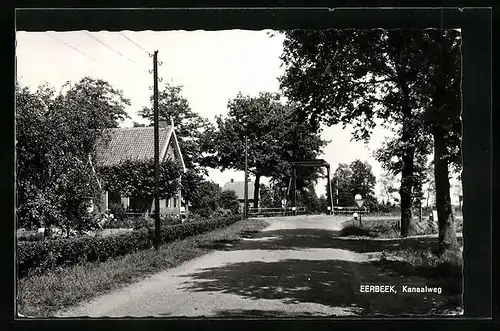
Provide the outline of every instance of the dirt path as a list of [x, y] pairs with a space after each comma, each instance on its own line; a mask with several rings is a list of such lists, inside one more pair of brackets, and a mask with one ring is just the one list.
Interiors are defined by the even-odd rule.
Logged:
[[425, 281], [417, 277], [403, 277], [377, 267], [372, 262], [378, 258], [381, 247], [361, 241], [341, 240], [335, 238], [342, 225], [343, 219], [322, 215], [275, 218], [269, 219], [270, 226], [253, 238], [245, 239], [234, 246], [219, 250], [183, 264], [176, 268], [157, 274], [142, 281], [64, 312], [57, 313], [57, 317], [76, 316], [144, 317], [149, 316], [282, 316], [296, 315], [335, 316], [378, 314], [393, 311], [404, 314], [405, 310], [415, 312], [414, 306], [429, 299], [429, 306], [416, 309], [426, 311], [432, 308], [432, 301], [435, 297], [370, 294], [360, 293], [359, 286], [363, 283], [391, 284], [403, 281], [417, 283]]

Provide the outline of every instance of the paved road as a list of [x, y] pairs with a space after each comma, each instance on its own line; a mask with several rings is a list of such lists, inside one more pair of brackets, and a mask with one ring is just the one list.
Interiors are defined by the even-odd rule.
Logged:
[[[427, 280], [399, 271], [385, 269], [376, 265], [380, 250], [402, 244], [400, 242], [364, 240], [358, 241], [336, 238], [345, 218], [340, 218], [322, 215], [272, 218], [267, 219], [270, 224], [263, 232], [249, 236], [238, 243], [219, 243], [214, 252], [155, 275], [135, 284], [58, 314], [59, 317], [76, 316], [142, 317], [149, 316], [219, 316], [288, 316], [292, 315], [311, 316], [334, 316], [416, 313], [425, 314], [441, 301], [437, 295], [366, 294], [359, 291], [360, 284], [393, 284], [400, 285], [401, 281], [430, 285]], [[422, 245], [426, 244], [422, 238]]]

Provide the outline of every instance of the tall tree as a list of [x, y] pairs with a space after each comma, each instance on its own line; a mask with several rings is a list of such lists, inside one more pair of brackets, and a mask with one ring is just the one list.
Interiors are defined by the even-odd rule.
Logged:
[[389, 172], [383, 174], [382, 175], [379, 179], [379, 182], [381, 186], [381, 192], [383, 196], [383, 200], [387, 203], [392, 203], [397, 200], [398, 201], [400, 200], [395, 197], [394, 198], [394, 193], [398, 192], [398, 189], [396, 188], [397, 184], [395, 183], [395, 179], [393, 174]]
[[[190, 169], [196, 169], [197, 173], [204, 170], [199, 167], [200, 158], [202, 154], [201, 145], [201, 140], [204, 134], [211, 126], [210, 121], [196, 113], [192, 110], [187, 99], [182, 94], [182, 86], [173, 84], [166, 82], [158, 94], [159, 107], [158, 107], [159, 119], [169, 123], [173, 120], [186, 167]], [[151, 106], [143, 108], [138, 114], [144, 118], [149, 120], [152, 126], [153, 118], [153, 96], [151, 96]]]
[[[224, 117], [220, 116], [216, 118], [217, 125], [216, 129], [206, 135], [204, 150], [208, 152], [202, 164], [216, 168], [245, 170], [245, 136], [248, 136], [248, 171], [255, 176], [254, 201], [254, 207], [258, 207], [260, 180], [263, 176], [278, 179], [283, 182], [291, 175], [291, 161], [303, 159], [313, 159], [319, 154], [325, 143], [314, 131], [308, 123], [297, 121], [297, 112], [295, 107], [281, 103], [278, 95], [269, 93], [261, 93], [256, 97], [245, 96], [240, 93], [235, 99], [228, 101], [228, 114]], [[310, 169], [301, 171], [303, 181], [309, 174], [309, 179], [318, 173]]]
[[272, 189], [266, 185], [262, 183], [260, 186], [260, 207], [265, 208], [271, 208], [275, 206], [275, 198], [273, 193], [274, 193]]
[[87, 209], [90, 197], [96, 196], [98, 192], [98, 185], [91, 165], [97, 141], [106, 134], [106, 128], [114, 127], [127, 116], [124, 108], [131, 103], [122, 93], [103, 80], [86, 77], [74, 84], [66, 83], [58, 95], [49, 85], [42, 85], [37, 92], [31, 93], [27, 88], [17, 85], [16, 90], [16, 130], [18, 218], [22, 226], [53, 225], [82, 228], [88, 225]]
[[237, 214], [240, 213], [240, 205], [238, 201], [238, 198], [235, 191], [233, 190], [223, 190], [220, 195], [220, 205], [222, 208], [230, 210], [233, 214]]
[[[374, 193], [374, 188], [376, 183], [376, 179], [372, 172], [372, 168], [367, 162], [363, 162], [359, 160], [355, 160], [349, 164], [340, 164], [334, 173], [331, 186], [332, 186], [334, 201], [338, 198], [339, 205], [342, 206], [352, 206], [356, 203], [354, 199], [356, 194], [361, 194], [365, 202], [365, 206], [371, 209], [376, 205], [376, 199]], [[337, 188], [338, 190], [338, 197], [337, 196]]]
[[[438, 140], [446, 133], [441, 124], [432, 126], [423, 126], [422, 116], [430, 113], [426, 110], [434, 109], [432, 118], [436, 119], [436, 123], [447, 122], [446, 117], [436, 115], [445, 111], [443, 107], [427, 107], [426, 95], [435, 101], [437, 95], [446, 95], [437, 91], [433, 97], [431, 91], [424, 91], [425, 85], [429, 89], [439, 90], [428, 71], [440, 67], [445, 61], [441, 61], [436, 67], [426, 62], [432, 62], [433, 54], [440, 54], [444, 52], [435, 52], [429, 37], [433, 32], [429, 30], [343, 30], [311, 31], [297, 30], [285, 32], [284, 52], [282, 58], [286, 67], [286, 73], [281, 80], [285, 95], [294, 101], [299, 102], [313, 123], [323, 122], [327, 124], [348, 123], [354, 124], [354, 135], [356, 139], [367, 140], [376, 124], [375, 119], [379, 118], [388, 123], [397, 123], [401, 125], [399, 140], [402, 144], [400, 193], [401, 199], [401, 235], [407, 236], [411, 217], [415, 148], [421, 136], [417, 133], [422, 129], [434, 128], [434, 147], [447, 144]], [[436, 170], [436, 176], [443, 180], [443, 192], [446, 191], [445, 170]], [[454, 56], [445, 66], [455, 69], [460, 67]], [[450, 147], [457, 147], [456, 141], [448, 139]], [[448, 97], [453, 94], [452, 103], [456, 103], [457, 93], [449, 93]], [[454, 120], [443, 127], [457, 125]], [[446, 198], [443, 193], [442, 198], [444, 206]], [[443, 206], [442, 215], [447, 214]], [[452, 79], [447, 82], [457, 82]], [[434, 79], [442, 82], [446, 80]]]
[[425, 110], [425, 119], [426, 127], [433, 138], [434, 146], [434, 171], [436, 195], [436, 206], [438, 215], [440, 252], [442, 253], [448, 250], [456, 251], [458, 249], [450, 191], [450, 172], [461, 170], [461, 42], [460, 32], [453, 30], [429, 30], [425, 35], [420, 44], [420, 51], [425, 54], [424, 70], [419, 71], [419, 83], [416, 88], [422, 95], [426, 96]]
[[369, 204], [372, 203], [374, 199], [376, 203], [374, 192], [374, 188], [376, 183], [376, 178], [373, 174], [371, 165], [366, 162], [363, 162], [359, 160], [355, 160], [350, 164], [350, 168], [352, 172], [351, 182], [351, 186], [353, 191], [353, 199], [356, 194], [361, 194], [363, 198], [366, 202], [366, 206], [370, 208]]
[[222, 191], [220, 186], [216, 183], [212, 181], [203, 180], [199, 184], [197, 188], [193, 193], [192, 200], [192, 210], [196, 213], [203, 217], [210, 217], [220, 206], [220, 199]]
[[310, 182], [306, 187], [302, 188], [299, 192], [297, 200], [298, 200], [298, 205], [301, 206], [306, 207], [310, 213], [314, 213], [321, 212], [321, 208], [319, 199], [316, 193], [315, 188], [314, 182]]
[[[354, 202], [354, 198], [351, 186], [352, 171], [348, 164], [340, 163], [334, 173], [331, 180], [332, 195], [334, 202], [334, 204], [338, 204], [340, 206], [351, 206]], [[328, 183], [326, 189], [328, 193]]]
[[[426, 170], [428, 161], [428, 157], [431, 153], [432, 149], [432, 137], [426, 132], [423, 122], [414, 127], [417, 134], [413, 144], [414, 155], [412, 179], [411, 202], [412, 207], [420, 208], [424, 197], [423, 186], [427, 181]], [[386, 139], [383, 143], [381, 147], [374, 152], [375, 159], [380, 162], [384, 170], [388, 171], [392, 176], [401, 175], [403, 167], [403, 158], [407, 143], [402, 140], [397, 128], [392, 130], [396, 133], [394, 137]], [[408, 234], [414, 234], [416, 230], [412, 218], [408, 226]]]

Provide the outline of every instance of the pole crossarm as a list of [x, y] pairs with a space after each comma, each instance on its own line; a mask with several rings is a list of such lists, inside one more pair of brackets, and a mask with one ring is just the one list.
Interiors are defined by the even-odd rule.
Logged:
[[291, 162], [294, 167], [330, 167], [329, 163], [322, 159], [318, 159], [314, 160], [309, 160], [293, 161]]

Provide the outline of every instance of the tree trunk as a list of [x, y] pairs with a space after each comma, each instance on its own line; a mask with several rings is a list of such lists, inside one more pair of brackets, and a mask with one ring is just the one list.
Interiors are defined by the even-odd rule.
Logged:
[[[413, 233], [413, 231], [411, 222], [412, 218], [412, 194], [411, 194], [413, 186], [413, 171], [414, 166], [413, 162], [414, 158], [414, 147], [409, 146], [406, 150], [402, 158], [403, 166], [401, 176], [400, 198], [401, 204], [401, 236], [405, 237]], [[403, 133], [403, 140], [407, 141], [409, 140], [404, 140], [405, 138]]]
[[454, 220], [451, 203], [450, 188], [448, 163], [445, 157], [446, 152], [445, 137], [445, 131], [439, 128], [433, 129], [434, 143], [434, 172], [435, 180], [436, 206], [438, 217], [439, 239], [439, 252], [443, 253], [447, 250], [458, 250], [458, 245], [455, 229]]
[[254, 208], [258, 208], [260, 183], [260, 179], [261, 175], [260, 174], [256, 174], [255, 178], [254, 189], [254, 195], [253, 197], [254, 201], [253, 206]]
[[403, 97], [402, 111], [403, 115], [403, 130], [401, 138], [402, 142], [409, 144], [405, 149], [402, 158], [401, 187], [400, 185], [401, 217], [401, 236], [404, 237], [413, 234], [412, 219], [412, 194], [413, 184], [414, 162], [415, 147], [413, 144], [414, 127], [413, 129], [411, 122], [412, 117], [411, 110], [409, 106], [409, 90], [406, 84], [402, 81], [400, 84], [402, 89]]

